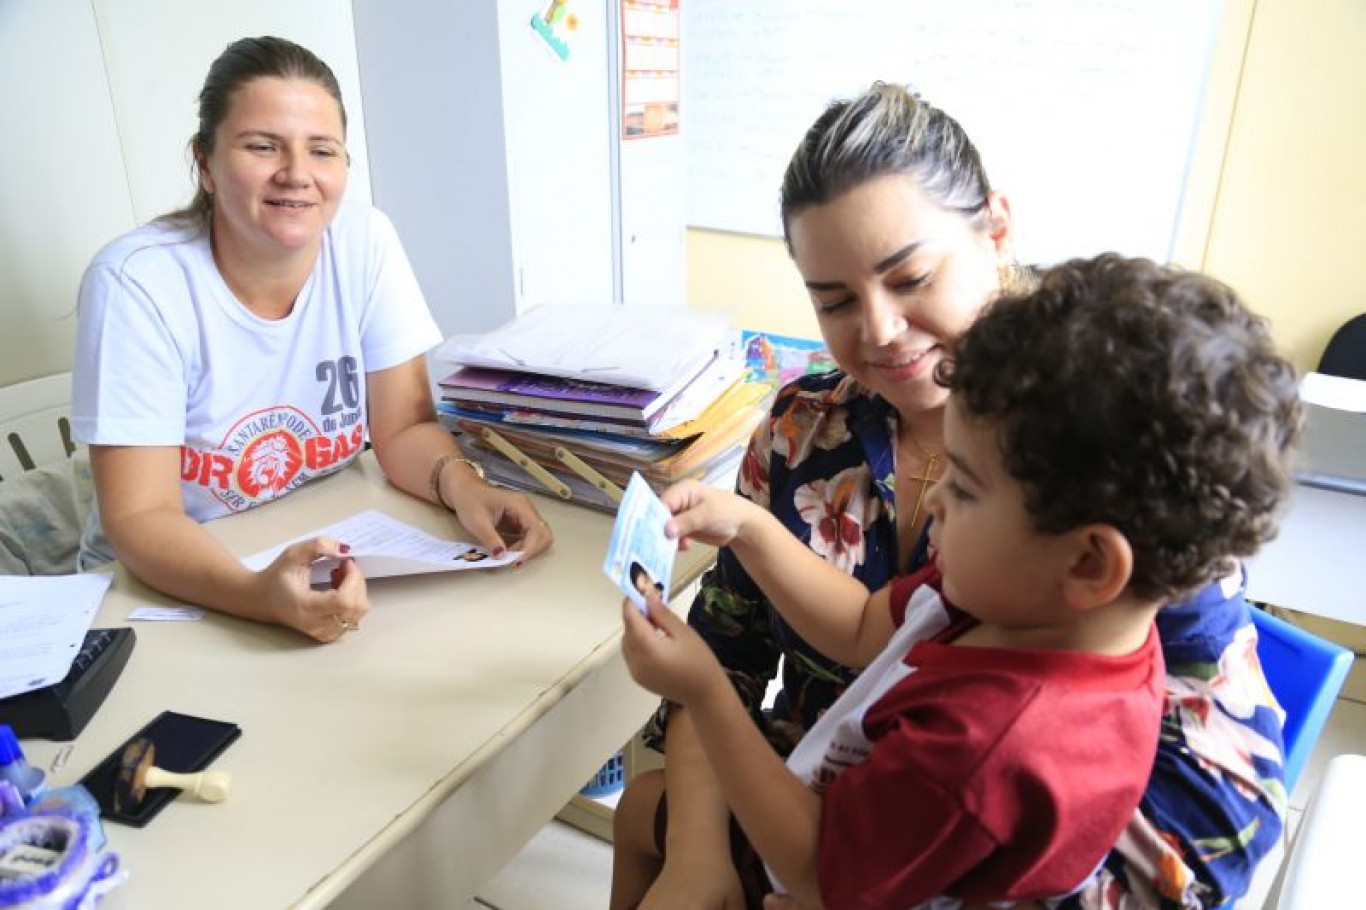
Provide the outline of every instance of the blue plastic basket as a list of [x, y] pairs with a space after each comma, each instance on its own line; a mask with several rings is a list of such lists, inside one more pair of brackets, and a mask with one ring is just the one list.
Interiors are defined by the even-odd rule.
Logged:
[[625, 780], [625, 767], [624, 756], [621, 751], [610, 758], [585, 786], [580, 791], [582, 795], [590, 797], [601, 797], [617, 792], [623, 788]]

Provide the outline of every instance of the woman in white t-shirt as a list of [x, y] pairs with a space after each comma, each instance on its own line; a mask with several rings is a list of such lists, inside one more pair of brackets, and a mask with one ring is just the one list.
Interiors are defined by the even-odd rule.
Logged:
[[267, 502], [349, 463], [369, 440], [388, 479], [405, 492], [446, 505], [482, 546], [498, 555], [510, 544], [532, 557], [552, 544], [552, 532], [526, 496], [490, 487], [436, 420], [423, 354], [441, 340], [391, 222], [371, 206], [341, 201], [347, 184], [346, 118], [337, 81], [328, 67], [308, 50], [283, 39], [264, 37], [234, 41], [212, 65], [199, 98], [199, 129], [190, 142], [200, 184], [192, 205], [121, 236], [99, 252], [84, 275], [80, 292], [72, 425], [76, 439], [89, 444], [98, 504], [82, 544], [82, 568], [117, 557], [141, 580], [177, 598], [253, 619], [289, 626], [323, 642], [357, 627], [369, 607], [364, 578], [353, 561], [343, 559], [329, 591], [310, 590], [306, 566], [320, 556], [345, 557], [347, 543], [323, 537], [294, 545], [260, 573], [247, 569], [199, 524]]

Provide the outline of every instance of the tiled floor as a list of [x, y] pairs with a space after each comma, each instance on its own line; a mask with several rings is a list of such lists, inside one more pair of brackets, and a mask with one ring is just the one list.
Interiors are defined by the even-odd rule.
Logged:
[[542, 829], [499, 875], [482, 890], [478, 899], [468, 910], [491, 908], [504, 910], [606, 910], [610, 891], [611, 846], [602, 840], [556, 820]]
[[[560, 822], [553, 822], [541, 830], [466, 910], [605, 910], [610, 886], [611, 846]], [[1342, 753], [1366, 754], [1366, 701], [1343, 697], [1338, 702], [1291, 798], [1291, 828], [1296, 827], [1330, 757]], [[1366, 692], [1366, 659], [1359, 658], [1347, 693], [1360, 699]], [[1257, 910], [1263, 906], [1263, 898], [1272, 881], [1260, 882], [1262, 890], [1239, 904], [1239, 910]]]

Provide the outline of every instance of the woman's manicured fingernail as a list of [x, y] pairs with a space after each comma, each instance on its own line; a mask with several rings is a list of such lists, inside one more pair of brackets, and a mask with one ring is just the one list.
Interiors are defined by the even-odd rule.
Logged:
[[339, 546], [340, 552], [344, 554], [349, 553], [352, 549], [350, 545], [342, 542]]
[[501, 546], [497, 546], [492, 550], [492, 554], [495, 558], [503, 556], [507, 552], [505, 547]]

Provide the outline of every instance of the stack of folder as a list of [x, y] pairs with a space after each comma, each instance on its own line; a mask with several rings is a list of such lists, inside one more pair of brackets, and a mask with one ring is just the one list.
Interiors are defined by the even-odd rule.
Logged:
[[487, 335], [454, 337], [437, 352], [437, 358], [454, 369], [440, 380], [439, 414], [444, 425], [459, 436], [464, 450], [483, 465], [490, 479], [507, 487], [544, 491], [601, 510], [613, 511], [632, 472], [638, 472], [657, 491], [689, 476], [728, 486], [732, 481], [749, 438], [766, 410], [773, 385], [749, 380], [739, 336], [717, 318], [689, 312], [542, 306]]

